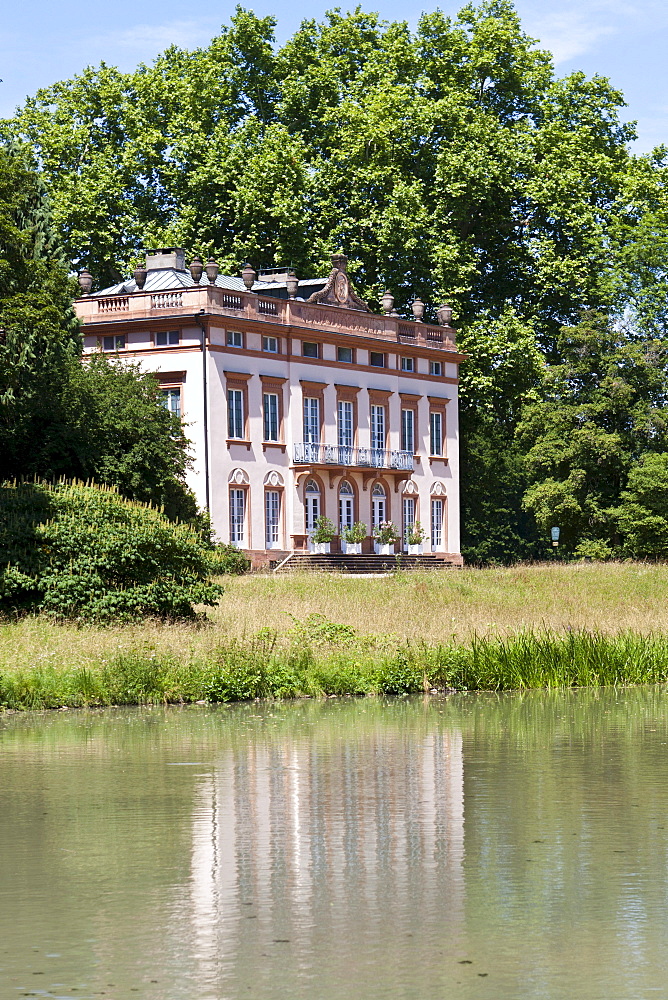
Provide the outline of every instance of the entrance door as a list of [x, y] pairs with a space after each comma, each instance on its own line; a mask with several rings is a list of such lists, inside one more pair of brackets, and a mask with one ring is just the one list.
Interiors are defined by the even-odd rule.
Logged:
[[339, 490], [339, 518], [340, 532], [345, 528], [352, 527], [354, 520], [354, 493], [351, 484], [343, 480]]
[[280, 540], [280, 491], [268, 490], [265, 493], [265, 532], [266, 548], [278, 548]]
[[372, 494], [372, 528], [376, 527], [382, 522], [386, 521], [386, 495], [384, 487], [379, 482], [373, 487]]
[[442, 548], [443, 542], [443, 500], [435, 498], [431, 502], [431, 545], [433, 550], [438, 550]]
[[320, 491], [317, 482], [313, 480], [309, 480], [306, 485], [305, 490], [305, 522], [306, 532], [309, 533], [315, 530], [317, 520], [320, 515]]
[[407, 550], [408, 544], [408, 534], [415, 522], [415, 498], [411, 496], [405, 496], [403, 499], [403, 544], [404, 550]]

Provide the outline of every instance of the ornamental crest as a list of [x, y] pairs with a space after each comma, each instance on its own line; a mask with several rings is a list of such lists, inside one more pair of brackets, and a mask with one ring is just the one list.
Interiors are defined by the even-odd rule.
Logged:
[[368, 305], [352, 291], [347, 273], [347, 257], [342, 254], [334, 254], [332, 258], [333, 268], [323, 289], [308, 297], [307, 302], [320, 304], [342, 306], [346, 308], [369, 312]]

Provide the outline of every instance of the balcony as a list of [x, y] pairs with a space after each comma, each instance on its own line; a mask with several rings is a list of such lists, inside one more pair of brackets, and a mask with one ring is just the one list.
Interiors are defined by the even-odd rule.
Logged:
[[294, 464], [300, 464], [385, 469], [410, 472], [414, 469], [412, 452], [317, 444], [299, 442], [294, 445]]

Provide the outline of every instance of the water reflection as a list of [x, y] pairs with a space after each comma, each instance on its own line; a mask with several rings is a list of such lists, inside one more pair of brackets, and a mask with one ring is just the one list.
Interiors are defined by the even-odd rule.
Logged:
[[252, 989], [269, 988], [276, 970], [256, 968], [257, 950], [284, 946], [302, 980], [314, 981], [324, 974], [345, 980], [349, 974], [350, 920], [354, 921], [356, 945], [373, 965], [378, 959], [377, 942], [385, 935], [404, 937], [416, 934], [425, 915], [445, 909], [442, 929], [450, 938], [461, 933], [464, 910], [462, 870], [464, 839], [462, 736], [458, 731], [431, 733], [404, 739], [400, 754], [396, 752], [396, 732], [377, 731], [360, 741], [339, 740], [324, 747], [311, 741], [284, 745], [255, 743], [216, 758], [213, 774], [197, 778], [193, 816], [189, 905], [199, 990], [215, 995], [216, 982], [229, 975], [242, 986], [244, 968], [252, 972]]
[[151, 1000], [230, 1000], [241, 998], [466, 998], [582, 1000], [667, 996], [668, 725], [664, 692], [638, 688], [627, 692], [585, 692], [438, 700], [356, 701], [203, 709], [51, 714], [0, 719], [0, 996], [145, 998]]

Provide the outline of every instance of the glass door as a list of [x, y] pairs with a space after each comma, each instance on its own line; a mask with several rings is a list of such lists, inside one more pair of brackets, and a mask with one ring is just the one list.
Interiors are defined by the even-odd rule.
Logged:
[[377, 483], [373, 488], [372, 493], [372, 527], [374, 528], [386, 520], [386, 494], [382, 485]]
[[403, 498], [403, 546], [406, 551], [408, 547], [408, 534], [415, 522], [415, 498], [407, 496]]
[[280, 537], [280, 491], [270, 490], [265, 491], [265, 539], [267, 548], [275, 548], [279, 547]]
[[431, 545], [433, 550], [438, 550], [442, 548], [443, 542], [443, 500], [435, 498], [431, 502]]

